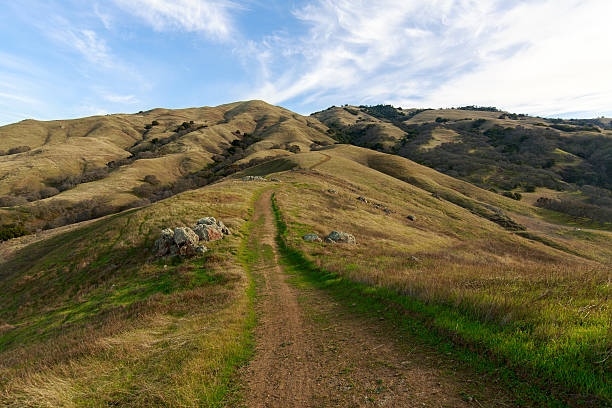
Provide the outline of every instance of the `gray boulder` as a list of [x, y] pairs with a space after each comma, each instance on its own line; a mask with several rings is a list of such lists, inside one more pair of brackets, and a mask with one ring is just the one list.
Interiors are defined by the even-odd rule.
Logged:
[[200, 240], [207, 241], [212, 241], [223, 238], [224, 235], [230, 235], [231, 231], [225, 225], [221, 220], [217, 220], [213, 217], [206, 217], [199, 219], [193, 229], [195, 233], [199, 236]]
[[260, 176], [245, 176], [240, 180], [245, 181], [254, 181], [263, 182], [267, 182], [268, 180]]
[[154, 251], [157, 256], [164, 256], [170, 253], [172, 248], [174, 246], [174, 231], [168, 228], [161, 230], [161, 234], [159, 239], [155, 241], [154, 246]]
[[355, 244], [356, 242], [355, 237], [351, 234], [343, 232], [337, 231], [332, 231], [325, 239], [326, 242], [331, 243], [342, 243]]
[[408, 215], [406, 218], [412, 221], [416, 221], [416, 217], [413, 215]]
[[180, 247], [187, 245], [191, 246], [195, 248], [199, 241], [199, 237], [191, 228], [187, 227], [178, 227], [174, 229], [174, 241], [176, 245]]
[[317, 234], [311, 233], [303, 236], [303, 240], [309, 242], [322, 242], [322, 240]]

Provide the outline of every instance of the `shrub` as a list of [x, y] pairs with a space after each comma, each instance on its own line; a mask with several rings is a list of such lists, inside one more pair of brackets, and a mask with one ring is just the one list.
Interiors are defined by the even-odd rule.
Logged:
[[8, 153], [4, 150], [0, 150], [0, 156], [3, 156], [7, 154]]
[[11, 207], [26, 204], [27, 200], [23, 197], [15, 196], [0, 196], [0, 207]]
[[157, 190], [156, 186], [150, 185], [152, 184], [146, 184], [146, 183], [135, 187], [132, 189], [133, 193], [139, 197], [144, 198], [148, 198], [152, 196]]
[[6, 224], [0, 227], [0, 241], [3, 241], [29, 234], [24, 228], [23, 225], [10, 224]]
[[160, 123], [156, 120], [155, 120], [151, 122], [151, 126], [158, 126], [159, 124]]
[[152, 127], [152, 125], [150, 124], [148, 124], [143, 127], [147, 130], [150, 130]]
[[297, 145], [290, 145], [287, 150], [293, 153], [299, 153], [301, 150], [299, 146]]
[[524, 191], [527, 192], [532, 193], [536, 191], [536, 186], [531, 184], [524, 186]]
[[144, 177], [144, 181], [149, 184], [156, 186], [161, 184], [160, 180], [154, 175], [148, 175]]
[[22, 145], [24, 146], [19, 146], [9, 149], [8, 152], [9, 155], [14, 154], [16, 154], [26, 152], [31, 150], [32, 149], [28, 146]]
[[519, 201], [522, 199], [522, 195], [521, 194], [517, 192], [506, 191], [502, 193], [503, 196]]

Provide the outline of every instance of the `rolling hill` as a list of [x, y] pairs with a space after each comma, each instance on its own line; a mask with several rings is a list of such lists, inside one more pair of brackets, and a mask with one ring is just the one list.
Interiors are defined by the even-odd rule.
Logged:
[[[0, 244], [0, 328], [0, 405], [14, 406], [369, 406], [379, 402], [400, 406], [609, 406], [612, 395], [611, 349], [612, 232], [606, 211], [609, 194], [609, 123], [594, 121], [559, 121], [515, 115], [486, 108], [419, 110], [388, 107], [336, 107], [305, 117], [257, 100], [206, 108], [164, 110], [51, 122], [26, 121], [0, 128], [0, 149], [13, 152], [0, 157], [1, 219], [6, 231], [20, 236]], [[210, 244], [204, 255], [157, 257], [153, 250], [163, 228], [189, 226], [207, 215], [223, 220], [233, 233]], [[332, 230], [353, 234], [356, 244], [305, 241], [305, 234], [328, 235]]]

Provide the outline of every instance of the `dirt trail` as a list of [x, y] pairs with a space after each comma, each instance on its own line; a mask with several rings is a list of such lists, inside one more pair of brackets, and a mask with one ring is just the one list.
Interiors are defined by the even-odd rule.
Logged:
[[325, 158], [309, 167], [310, 170], [314, 169], [319, 166], [325, 163], [330, 160], [331, 160], [331, 156], [328, 155], [324, 153], [321, 153]]
[[250, 237], [251, 247], [259, 250], [261, 258], [254, 272], [258, 285], [257, 309], [259, 321], [255, 331], [256, 347], [254, 358], [241, 374], [246, 407], [351, 407], [374, 406], [397, 407], [427, 407], [512, 406], [506, 393], [497, 386], [480, 384], [481, 378], [469, 371], [458, 369], [453, 361], [415, 343], [413, 339], [402, 338], [383, 322], [356, 316], [347, 308], [336, 303], [327, 294], [304, 283], [291, 284], [278, 263], [278, 253], [275, 240], [276, 229], [271, 208], [271, 190], [263, 193], [255, 204], [254, 227]]

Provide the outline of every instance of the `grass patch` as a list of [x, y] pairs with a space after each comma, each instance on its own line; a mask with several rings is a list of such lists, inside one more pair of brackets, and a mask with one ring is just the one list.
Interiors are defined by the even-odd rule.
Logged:
[[319, 267], [311, 261], [300, 251], [287, 245], [289, 232], [280, 210], [273, 195], [273, 208], [277, 223], [279, 251], [288, 271], [300, 274], [319, 287], [324, 288], [345, 304], [356, 304], [355, 309], [363, 313], [372, 313], [394, 321], [400, 328], [421, 339], [426, 343], [445, 353], [452, 353], [455, 357], [482, 372], [490, 373], [505, 382], [515, 393], [518, 404], [534, 404], [554, 407], [570, 405], [581, 406], [609, 406], [612, 395], [612, 378], [609, 366], [604, 362], [597, 364], [598, 356], [594, 354], [592, 344], [585, 342], [578, 336], [554, 341], [538, 339], [530, 326], [523, 321], [511, 322], [505, 326], [483, 322], [458, 309], [444, 304], [426, 303], [384, 287], [376, 287], [353, 281]]
[[[16, 268], [6, 269], [0, 287], [11, 288], [11, 296], [0, 300], [0, 406], [114, 406], [147, 407], [155, 406], [214, 407], [225, 406], [233, 396], [235, 371], [253, 354], [252, 329], [256, 321], [253, 307], [254, 287], [249, 269], [245, 267], [246, 247], [249, 237], [250, 199], [256, 188], [239, 188], [231, 184], [227, 189], [233, 192], [204, 189], [179, 196], [145, 209], [112, 217], [36, 244], [10, 262]], [[228, 222], [235, 234], [209, 245], [210, 249], [203, 257], [189, 259], [173, 258], [154, 260], [150, 254], [150, 237], [171, 223], [189, 224], [203, 215], [213, 215]]]

